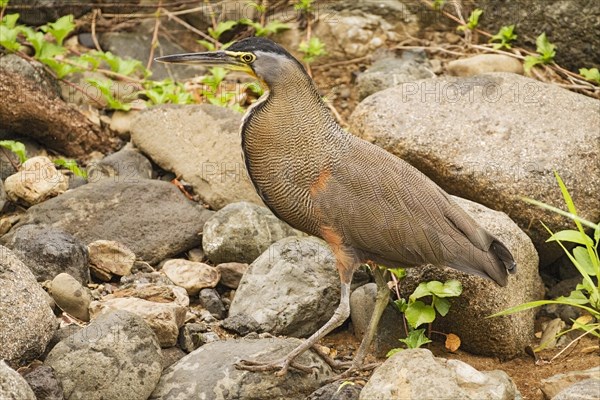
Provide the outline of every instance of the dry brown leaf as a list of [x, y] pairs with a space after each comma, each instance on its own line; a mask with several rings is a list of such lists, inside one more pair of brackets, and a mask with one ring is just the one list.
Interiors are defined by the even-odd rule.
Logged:
[[574, 322], [579, 324], [581, 325], [585, 325], [592, 321], [593, 319], [593, 317], [591, 315], [587, 314], [585, 315], [583, 315], [577, 318]]
[[592, 346], [589, 346], [581, 350], [581, 353], [585, 354], [592, 353], [596, 351], [600, 350], [600, 346], [596, 345]]
[[460, 347], [461, 343], [461, 342], [460, 338], [456, 335], [455, 334], [449, 333], [446, 338], [445, 345], [446, 349], [450, 351], [451, 352], [455, 352]]

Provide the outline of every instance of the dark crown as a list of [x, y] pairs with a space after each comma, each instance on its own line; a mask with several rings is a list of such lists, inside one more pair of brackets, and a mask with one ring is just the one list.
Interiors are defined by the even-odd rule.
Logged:
[[227, 49], [228, 51], [243, 52], [250, 52], [261, 51], [265, 52], [278, 54], [290, 57], [292, 56], [281, 46], [271, 40], [265, 38], [259, 37], [249, 37], [234, 43]]

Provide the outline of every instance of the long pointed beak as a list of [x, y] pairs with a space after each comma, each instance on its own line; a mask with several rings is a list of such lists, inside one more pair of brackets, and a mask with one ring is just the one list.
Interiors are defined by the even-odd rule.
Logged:
[[245, 65], [232, 56], [223, 51], [214, 51], [212, 52], [188, 53], [171, 55], [155, 58], [155, 61], [166, 63], [181, 63], [208, 66], [216, 66], [229, 67], [233, 69], [239, 69]]

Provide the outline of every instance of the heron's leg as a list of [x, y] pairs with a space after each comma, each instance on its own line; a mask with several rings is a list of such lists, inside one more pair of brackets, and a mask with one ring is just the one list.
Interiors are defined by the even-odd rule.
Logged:
[[341, 291], [340, 302], [333, 315], [322, 327], [282, 359], [264, 362], [258, 361], [242, 360], [235, 364], [236, 368], [252, 371], [263, 371], [278, 370], [277, 375], [281, 376], [285, 375], [290, 367], [298, 369], [307, 372], [311, 372], [311, 367], [304, 366], [299, 364], [294, 361], [298, 356], [310, 348], [322, 338], [333, 330], [338, 327], [349, 317], [350, 311], [349, 298], [350, 300], [350, 286], [355, 266], [345, 267], [338, 262], [338, 271], [340, 272], [341, 284]]
[[373, 312], [367, 329], [364, 335], [360, 346], [353, 360], [351, 369], [361, 369], [363, 366], [364, 359], [376, 333], [379, 322], [383, 313], [389, 302], [390, 296], [390, 291], [387, 282], [388, 271], [380, 267], [375, 267], [373, 273], [377, 288], [376, 300]]
[[[382, 315], [389, 302], [390, 295], [390, 291], [387, 285], [387, 278], [389, 275], [388, 271], [375, 265], [372, 268], [373, 274], [377, 288], [376, 300], [373, 312], [366, 331], [364, 334], [359, 348], [351, 362], [338, 362], [322, 354], [321, 357], [325, 359], [332, 368], [337, 369], [347, 369], [343, 373], [329, 380], [330, 382], [348, 378], [353, 375], [354, 372], [359, 371], [369, 370], [377, 367], [381, 363], [375, 363], [364, 366], [364, 360], [372, 342]], [[314, 349], [318, 352], [320, 350]]]

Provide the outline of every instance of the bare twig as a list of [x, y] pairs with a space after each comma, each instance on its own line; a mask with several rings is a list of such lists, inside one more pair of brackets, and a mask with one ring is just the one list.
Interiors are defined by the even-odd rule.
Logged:
[[333, 114], [336, 119], [338, 123], [344, 127], [347, 127], [348, 125], [347, 123], [339, 113], [333, 104], [329, 101], [325, 101], [325, 102], [327, 106]]
[[154, 58], [155, 48], [159, 45], [158, 38], [158, 33], [160, 26], [160, 19], [162, 4], [162, 0], [159, 0], [158, 6], [155, 15], [155, 22], [151, 44], [149, 58], [146, 67], [148, 70], [151, 68]]
[[368, 60], [372, 57], [369, 55], [365, 56], [364, 56], [348, 60], [317, 65], [313, 67], [314, 71], [319, 69], [335, 67], [339, 66], [348, 65]]
[[579, 340], [592, 331], [585, 331], [585, 332], [576, 338], [572, 341], [563, 349], [561, 351], [551, 358], [549, 362], [551, 362], [555, 360], [558, 357], [572, 345], [579, 342]]
[[442, 47], [426, 46], [395, 46], [394, 49], [426, 49], [432, 51], [439, 51], [450, 54], [459, 56], [463, 56], [467, 55], [466, 53], [462, 53], [449, 50], [446, 49]]
[[[210, 2], [210, 0], [204, 0], [205, 5], [208, 11], [213, 29], [217, 29], [217, 22], [216, 20], [214, 11]], [[225, 5], [225, 3], [224, 2], [223, 5], [223, 9]]]
[[102, 51], [102, 49], [98, 41], [96, 34], [96, 21], [98, 14], [102, 11], [98, 9], [94, 9], [92, 14], [91, 29], [91, 35], [94, 46], [98, 51]]
[[197, 29], [180, 18], [175, 15], [171, 12], [164, 8], [161, 8], [161, 12], [165, 13], [168, 17], [179, 24], [183, 26], [187, 29], [199, 35], [205, 39], [215, 44], [215, 45], [219, 45], [220, 43], [209, 35]]
[[18, 166], [13, 160], [8, 153], [8, 152], [4, 147], [0, 146], [0, 150], [4, 155], [5, 157], [9, 162], [12, 166], [14, 168], [15, 172], [18, 172]]
[[261, 4], [261, 8], [265, 11], [261, 12], [260, 19], [260, 24], [263, 26], [265, 26], [266, 22], [267, 10], [269, 6], [269, 4], [268, 0], [262, 0]]

